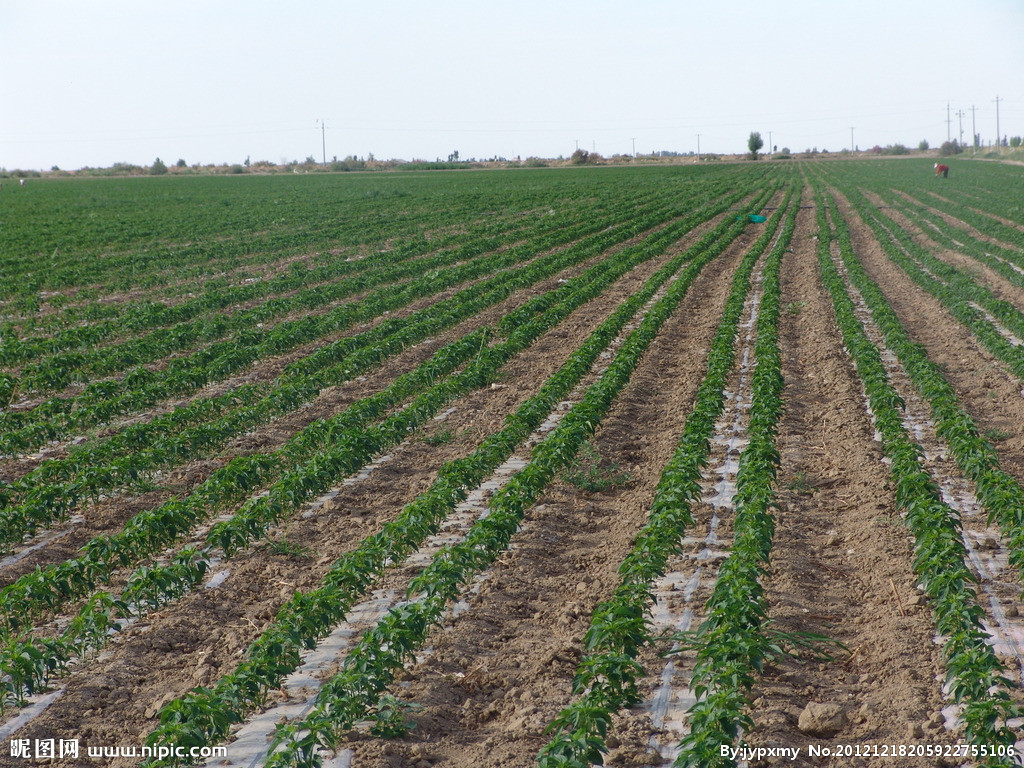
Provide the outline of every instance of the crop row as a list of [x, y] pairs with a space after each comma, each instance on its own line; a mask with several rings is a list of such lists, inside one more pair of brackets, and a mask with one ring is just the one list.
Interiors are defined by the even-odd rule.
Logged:
[[[74, 288], [70, 297], [58, 292], [48, 294], [45, 308], [34, 293], [25, 294], [12, 302], [11, 310], [31, 313], [17, 318], [8, 310], [9, 319], [0, 325], [0, 334], [12, 364], [44, 354], [79, 349], [89, 339], [115, 339], [153, 329], [189, 322], [216, 311], [234, 309], [291, 291], [303, 290], [375, 267], [469, 247], [478, 239], [485, 242], [504, 235], [504, 243], [519, 241], [539, 232], [550, 232], [572, 224], [573, 218], [558, 214], [527, 217], [504, 217], [475, 222], [451, 232], [429, 232], [396, 225], [386, 243], [334, 246], [325, 254], [307, 253], [291, 256], [271, 250], [252, 253], [229, 264], [213, 260], [183, 265], [156, 273], [144, 268], [129, 277], [116, 275], [113, 282], [122, 283], [135, 277], [148, 288], [129, 287], [130, 294], [99, 297], [100, 286]], [[208, 274], [193, 275], [197, 268]]]
[[946, 248], [967, 255], [998, 273], [1008, 281], [1020, 287], [1024, 287], [1024, 254], [1021, 250], [978, 238], [966, 230], [953, 224], [947, 219], [915, 200], [909, 200], [897, 194], [882, 192], [881, 197], [891, 204], [914, 223], [918, 224], [926, 236]]
[[[982, 621], [983, 613], [972, 585], [974, 579], [964, 560], [967, 554], [956, 513], [944, 502], [935, 483], [921, 463], [922, 450], [909, 436], [902, 422], [903, 402], [888, 380], [878, 347], [871, 343], [856, 316], [854, 305], [832, 259], [831, 244], [835, 238], [826, 213], [826, 202], [835, 211], [834, 204], [820, 189], [816, 189], [819, 230], [819, 264], [822, 278], [832, 298], [840, 331], [865, 390], [890, 468], [897, 503], [914, 538], [915, 566], [923, 592], [931, 601], [935, 625], [942, 638], [943, 653], [948, 674], [948, 688], [955, 701], [961, 706], [967, 742], [977, 745], [1013, 745], [1016, 737], [1005, 722], [1018, 714], [1008, 692], [1010, 684], [989, 643]], [[993, 757], [982, 763], [987, 766], [1005, 766], [1014, 764], [1009, 758]], [[852, 258], [845, 240], [838, 241], [844, 260]], [[832, 219], [838, 229], [842, 226], [837, 212]]]
[[[72, 451], [69, 458], [51, 461], [0, 492], [5, 508], [0, 515], [0, 541], [13, 542], [40, 526], [68, 516], [83, 498], [95, 496], [134, 481], [152, 469], [204, 455], [241, 432], [287, 412], [315, 397], [321, 389], [377, 366], [386, 357], [501, 300], [521, 288], [602, 251], [649, 222], [641, 218], [625, 231], [613, 229], [541, 259], [513, 275], [496, 278], [400, 321], [391, 321], [356, 337], [329, 344], [308, 357], [291, 364], [269, 389], [249, 384], [222, 395], [202, 399], [145, 423], [132, 426], [96, 446], [83, 446]], [[541, 311], [576, 288], [567, 285], [526, 305], [512, 316], [505, 332], [533, 312]], [[671, 226], [669, 232], [691, 227], [736, 201], [735, 193], [700, 209]], [[592, 280], [606, 268], [601, 263], [584, 272], [580, 280]]]
[[[551, 247], [593, 230], [589, 222], [572, 233], [561, 231], [552, 236], [553, 242], [541, 241], [515, 247], [439, 270], [429, 271], [403, 285], [379, 287], [360, 300], [336, 307], [322, 315], [310, 315], [266, 328], [251, 326], [233, 335], [231, 339], [212, 344], [186, 357], [175, 359], [159, 372], [137, 366], [120, 379], [93, 382], [74, 398], [51, 398], [27, 413], [11, 412], [0, 415], [0, 427], [6, 431], [0, 450], [11, 453], [103, 422], [118, 414], [131, 413], [169, 397], [186, 395], [210, 383], [222, 379], [263, 358], [284, 353], [329, 334], [343, 331], [358, 323], [370, 321], [419, 299], [430, 297], [459, 284], [491, 275], [490, 280], [464, 290], [462, 294], [421, 311], [439, 313], [466, 301], [466, 293], [482, 293], [509, 281], [507, 276], [536, 257], [538, 250]], [[396, 331], [402, 323], [394, 318], [369, 331], [331, 345], [334, 350], [345, 345], [379, 340], [383, 335]], [[546, 263], [557, 261], [562, 253], [540, 258]]]
[[25, 622], [58, 608], [64, 601], [78, 598], [105, 581], [114, 570], [154, 555], [216, 511], [241, 500], [249, 493], [310, 460], [343, 435], [360, 434], [395, 405], [434, 387], [438, 379], [444, 380], [450, 373], [474, 358], [486, 347], [488, 332], [478, 330], [440, 349], [427, 361], [374, 395], [361, 399], [330, 419], [315, 421], [295, 435], [278, 450], [238, 457], [216, 471], [185, 498], [170, 500], [131, 519], [121, 533], [97, 537], [84, 546], [79, 557], [25, 575], [0, 591], [0, 611], [7, 631], [21, 631]]
[[[583, 768], [602, 763], [606, 736], [614, 713], [639, 701], [637, 681], [645, 672], [636, 659], [641, 649], [653, 643], [648, 618], [654, 598], [650, 589], [657, 578], [664, 574], [671, 557], [679, 553], [684, 530], [693, 524], [692, 506], [702, 500], [702, 475], [707, 463], [714, 427], [723, 410], [728, 377], [733, 369], [739, 322], [751, 284], [751, 275], [776, 233], [782, 217], [786, 221], [764, 264], [761, 312], [758, 322], [752, 427], [758, 432], [744, 458], [743, 483], [751, 508], [756, 495], [767, 492], [774, 477], [772, 432], [775, 413], [781, 405], [778, 350], [775, 338], [778, 313], [778, 269], [793, 233], [798, 205], [791, 205], [792, 191], [765, 226], [765, 232], [751, 248], [733, 277], [733, 286], [708, 357], [708, 369], [675, 451], [659, 479], [649, 518], [619, 568], [621, 580], [613, 596], [596, 608], [583, 644], [585, 654], [573, 682], [573, 692], [579, 698], [558, 714], [549, 727], [556, 735], [540, 752], [538, 764], [544, 768], [559, 766]], [[694, 714], [692, 740], [687, 753], [697, 765], [714, 765], [724, 733], [701, 726], [732, 724], [733, 729], [743, 722], [739, 710], [723, 708], [718, 678], [707, 681], [707, 688], [717, 690]], [[735, 617], [740, 626], [719, 631], [735, 631], [734, 638], [757, 637], [758, 623], [743, 620], [763, 611], [763, 600], [750, 604], [741, 584], [719, 586], [717, 618], [736, 608], [736, 599], [743, 603]], [[705, 624], [701, 638], [712, 668], [734, 673], [739, 662], [733, 649], [756, 652], [755, 644], [738, 640], [729, 649], [714, 641], [718, 633]], [[738, 560], [749, 542], [740, 535], [733, 555]], [[709, 720], [703, 709], [717, 704], [716, 716]], [[716, 740], [712, 750], [704, 743]]]
[[[3, 286], [4, 293], [22, 296], [44, 289], [81, 288], [91, 285], [118, 290], [172, 283], [177, 279], [195, 280], [260, 261], [278, 261], [293, 253], [306, 254], [318, 247], [344, 251], [362, 245], [383, 247], [390, 238], [429, 234], [433, 237], [498, 218], [517, 219], [524, 212], [566, 211], [568, 221], [591, 209], [589, 200], [571, 198], [572, 180], [537, 191], [527, 176], [493, 181], [490, 189], [481, 189], [470, 180], [456, 179], [448, 186], [444, 207], [433, 205], [431, 180], [340, 177], [224, 180], [204, 179], [127, 180], [103, 183], [99, 192], [96, 182], [60, 181], [34, 187], [28, 194], [4, 201], [12, 214], [3, 234], [3, 269], [18, 279]], [[607, 187], [601, 196], [598, 205], [609, 199]]]
[[[360, 428], [368, 423], [365, 419], [382, 414], [385, 404], [392, 405], [416, 393], [399, 385], [373, 397], [373, 408], [366, 407], [365, 402], [343, 414], [335, 417], [327, 425], [315, 423], [309, 426], [280, 450], [268, 455], [252, 455], [235, 459], [225, 467], [217, 471], [184, 501], [171, 501], [159, 510], [144, 516], [145, 522], [131, 522], [127, 528], [143, 531], [151, 525], [157, 531], [162, 531], [161, 541], [165, 541], [169, 527], [158, 522], [164, 518], [182, 516], [176, 509], [183, 508], [190, 510], [183, 516], [190, 520], [203, 519], [206, 506], [217, 507], [232, 501], [266, 479], [268, 474], [298, 461], [307, 461], [331, 441], [331, 430], [339, 424], [348, 429]], [[619, 274], [624, 267], [603, 262], [551, 295], [557, 300], [553, 307], [535, 304], [531, 308], [535, 310], [548, 310], [547, 320], [561, 316], [588, 294], [579, 287], [600, 285], [612, 275]], [[280, 393], [270, 403], [297, 404], [314, 393], [311, 388], [326, 386], [329, 381], [346, 379], [368, 367], [380, 363], [379, 355], [361, 365], [354, 365], [350, 357], [343, 358], [341, 363], [321, 371], [311, 370], [306, 375], [314, 379], [304, 386], [292, 386], [291, 391], [298, 390], [299, 397], [283, 398]], [[74, 484], [62, 486], [49, 484], [40, 489], [41, 500], [72, 505]], [[424, 328], [414, 322], [408, 322], [403, 328], [398, 340], [399, 349], [435, 330], [433, 323]], [[461, 296], [463, 308], [468, 306], [470, 311], [497, 299], [487, 294], [476, 293], [472, 296]], [[527, 274], [514, 283], [505, 278], [496, 289], [499, 298], [536, 276]], [[532, 271], [546, 277], [550, 270], [564, 266], [564, 259], [580, 255], [576, 249], [571, 256], [564, 254], [555, 264], [533, 265]], [[140, 470], [133, 457], [124, 457], [108, 471], [129, 473]], [[115, 551], [126, 553], [113, 560], [119, 560], [136, 550], [136, 542], [130, 540], [122, 547], [114, 547]], [[421, 381], [431, 383], [444, 372], [432, 366]], [[531, 318], [527, 309], [516, 315], [522, 323]], [[26, 504], [21, 507], [34, 510], [40, 507]], [[78, 568], [74, 570], [95, 570], [96, 562], [89, 568]], [[360, 420], [352, 420], [351, 413], [360, 414]], [[52, 478], [55, 472], [47, 471], [46, 478]], [[111, 549], [109, 543], [105, 543], [101, 550]], [[310, 434], [320, 435], [314, 440], [308, 439]], [[250, 479], [254, 469], [259, 477]], [[439, 356], [446, 356], [449, 352], [443, 351]], [[33, 496], [28, 502], [38, 501]], [[18, 600], [26, 598], [23, 593]], [[262, 402], [252, 408], [257, 409]], [[173, 510], [166, 513], [162, 509]]]
[[[987, 165], [982, 168], [971, 168], [971, 174], [962, 180], [958, 178], [957, 189], [938, 191], [934, 189], [934, 185], [922, 185], [915, 190], [915, 196], [927, 201], [929, 206], [969, 225], [984, 235], [1011, 246], [1019, 253], [1024, 246], [1024, 217], [1019, 206], [1013, 205], [1019, 185], [1019, 173], [1005, 167]], [[971, 183], [976, 179], [981, 183]]]
[[[218, 547], [230, 554], [263, 534], [269, 526], [310, 497], [325, 490], [338, 477], [351, 472], [404, 437], [453, 398], [492, 379], [498, 368], [577, 306], [601, 292], [612, 280], [664, 249], [679, 232], [671, 227], [650, 239], [646, 246], [623, 250], [600, 272], [590, 271], [565, 286], [562, 300], [534, 319], [525, 312], [518, 312], [521, 323], [506, 341], [480, 351], [475, 361], [456, 377], [435, 384], [400, 411], [374, 427], [365, 427], [365, 418], [378, 412], [356, 407], [310, 429], [318, 439], [301, 441], [306, 461], [285, 473], [267, 493], [248, 503], [229, 520], [217, 524], [209, 533], [207, 551], [182, 553], [170, 566], [143, 567], [132, 577], [123, 599], [153, 608], [186, 592], [205, 572], [212, 549]], [[26, 576], [0, 593], [11, 628], [40, 609], [77, 596], [108, 577], [114, 568], [159, 551], [203, 517], [219, 489], [209, 481], [187, 500], [169, 502], [151, 514], [139, 515], [119, 536], [101, 537], [86, 547], [84, 557]], [[25, 691], [39, 685], [40, 677], [64, 665], [66, 656], [81, 648], [80, 638], [65, 634], [59, 648], [46, 648], [46, 660], [35, 664], [36, 677], [18, 676]], [[280, 456], [248, 456], [241, 462], [267, 472], [280, 463]], [[4, 657], [17, 663], [19, 649], [39, 646], [32, 641], [18, 641]], [[251, 480], [234, 492], [231, 499], [253, 486]], [[430, 371], [418, 381], [434, 381]], [[363, 427], [352, 417], [354, 413], [363, 417]], [[288, 458], [297, 459], [293, 449]]]
[[[195, 402], [173, 414], [128, 429], [125, 433], [107, 441], [99, 450], [78, 450], [65, 460], [50, 462], [6, 491], [8, 503], [20, 494], [24, 497], [18, 506], [4, 509], [2, 531], [4, 541], [16, 541], [36, 527], [67, 516], [83, 496], [95, 495], [137, 478], [140, 474], [176, 458], [189, 459], [217, 447], [233, 435], [292, 409], [316, 396], [321, 389], [379, 364], [384, 358], [507, 297], [514, 288], [545, 277], [564, 267], [571, 255], [561, 254], [560, 258], [550, 257], [520, 271], [513, 280], [506, 275], [412, 315], [404, 323], [392, 322], [321, 349], [313, 360], [294, 365], [268, 390], [250, 385], [228, 395]], [[203, 417], [222, 408], [230, 409], [213, 424], [202, 422]]]
[[530, 460], [490, 501], [487, 513], [475, 522], [462, 541], [442, 550], [410, 583], [407, 593], [410, 601], [392, 609], [377, 626], [365, 634], [344, 659], [341, 671], [325, 682], [310, 713], [302, 719], [279, 726], [267, 768], [320, 765], [319, 747], [333, 748], [342, 734], [360, 720], [375, 712], [380, 695], [393, 681], [395, 672], [414, 659], [430, 629], [444, 618], [448, 605], [458, 597], [462, 588], [504, 552], [527, 510], [557, 473], [568, 466], [585, 440], [591, 436], [640, 361], [642, 355], [684, 295], [695, 277], [711, 259], [707, 252], [693, 262], [645, 316], [640, 325], [628, 337], [599, 380], [593, 384], [546, 438], [534, 448]]
[[[49, 353], [24, 367], [17, 377], [11, 377], [7, 390], [12, 398], [16, 393], [53, 391], [74, 383], [83, 383], [161, 359], [242, 331], [278, 320], [294, 312], [310, 312], [372, 289], [387, 286], [391, 288], [411, 278], [478, 258], [482, 254], [496, 250], [508, 240], [504, 233], [490, 238], [481, 237], [464, 246], [417, 258], [414, 253], [390, 254], [388, 260], [336, 261], [328, 267], [286, 273], [252, 285], [238, 287], [196, 300], [146, 313], [145, 321], [123, 315], [105, 324], [96, 324], [74, 329], [74, 342], [87, 349]], [[157, 330], [110, 345], [95, 346], [99, 340], [117, 331], [132, 330], [131, 321], [158, 324]], [[67, 338], [49, 338], [30, 344], [22, 341], [17, 349], [10, 344], [9, 354], [36, 355], [49, 346], [67, 342]], [[239, 311], [224, 311], [211, 315], [205, 312], [195, 320], [188, 316], [211, 305], [231, 308], [243, 302], [260, 300], [257, 306]], [[168, 328], [167, 318], [177, 318]]]
[[[641, 291], [630, 297], [585, 343], [549, 381], [514, 414], [508, 417], [502, 430], [488, 438], [471, 455], [444, 465], [431, 489], [411, 503], [380, 534], [364, 541], [355, 552], [339, 561], [325, 578], [325, 587], [307, 595], [298, 594], [281, 612], [277, 620], [250, 648], [240, 669], [214, 686], [215, 693], [197, 691], [171, 704], [161, 713], [162, 727], [151, 737], [150, 744], [198, 738], [197, 744], [221, 740], [232, 721], [240, 722], [246, 712], [260, 705], [265, 695], [298, 665], [299, 649], [314, 643], [343, 618], [351, 605], [381, 573], [388, 561], [400, 562], [449, 515], [455, 504], [497, 467], [544, 418], [592, 366], [597, 357], [659, 287], [687, 261], [694, 259], [670, 290], [673, 296], [683, 291], [699, 270], [734, 238], [742, 226], [734, 222], [705, 236], [698, 244], [673, 259], [654, 275]], [[553, 472], [553, 458], [544, 458], [551, 450], [537, 448], [532, 464]], [[666, 305], [663, 299], [646, 317], [656, 317]], [[557, 461], [569, 460], [563, 448]]]
[[[211, 340], [251, 324], [265, 322], [295, 309], [310, 308], [333, 301], [387, 280], [396, 280], [417, 274], [410, 270], [419, 264], [423, 271], [462, 260], [498, 247], [519, 232], [505, 226], [485, 235], [475, 231], [473, 239], [462, 244], [455, 236], [434, 242], [413, 237], [383, 253], [356, 260], [338, 258], [312, 268], [289, 269], [266, 279], [226, 286], [203, 286], [203, 293], [175, 304], [147, 301], [109, 307], [111, 317], [65, 328], [52, 335], [6, 339], [0, 347], [0, 363], [8, 365], [44, 358], [35, 365], [41, 369], [67, 367], [64, 383], [69, 383], [75, 367], [91, 366], [92, 371], [103, 376], [128, 365], [141, 363], [143, 353], [153, 359], [191, 343]], [[86, 356], [54, 353], [92, 348], [108, 338], [154, 328], [162, 330], [135, 339], [121, 349], [101, 348]], [[60, 386], [61, 380], [50, 382], [27, 378], [23, 370], [20, 388], [26, 392], [45, 385]], [[210, 316], [210, 313], [257, 301], [262, 302], [253, 309]], [[276, 297], [289, 292], [298, 292], [286, 299]], [[550, 225], [539, 230], [558, 228]]]
[[[136, 479], [142, 472], [179, 460], [191, 459], [216, 448], [232, 435], [293, 409], [314, 396], [324, 387], [354, 375], [365, 369], [352, 363], [359, 358], [363, 366], [376, 364], [385, 357], [502, 299], [531, 280], [540, 280], [629, 236], [649, 219], [640, 219], [634, 227], [608, 231], [539, 260], [530, 267], [509, 275], [500, 275], [400, 321], [391, 320], [363, 334], [327, 345], [310, 357], [291, 364], [271, 386], [245, 385], [223, 395], [203, 398], [143, 424], [134, 425], [96, 447], [89, 445], [74, 449], [68, 459], [48, 462], [35, 472], [2, 491], [5, 506], [28, 493], [46, 497], [28, 501], [35, 511], [9, 514], [40, 523], [49, 515], [66, 516], [81, 496], [95, 495]], [[12, 529], [3, 539], [13, 540], [18, 529]], [[211, 416], [219, 416], [215, 423], [203, 423]], [[64, 486], [55, 490], [51, 485], [59, 480]]]
[[892, 220], [872, 211], [871, 207], [861, 195], [851, 190], [845, 190], [849, 200], [874, 233], [889, 257], [902, 268], [915, 283], [942, 302], [953, 315], [973, 332], [988, 350], [1006, 362], [1017, 377], [1024, 380], [1024, 350], [1008, 341], [977, 306], [983, 308], [1019, 337], [1024, 339], [1024, 314], [1010, 303], [995, 297], [991, 291], [957, 269], [933, 256]]
[[958, 467], [976, 485], [976, 495], [988, 515], [989, 523], [998, 523], [1009, 545], [1010, 561], [1024, 577], [1024, 489], [1013, 476], [1001, 469], [997, 454], [991, 443], [981, 434], [973, 418], [962, 406], [954, 389], [937, 365], [930, 360], [923, 348], [912, 340], [876, 283], [870, 279], [862, 264], [854, 258], [847, 228], [842, 220], [836, 220], [834, 225], [836, 238], [847, 274], [871, 311], [875, 323], [882, 333], [887, 347], [894, 352], [919, 393], [929, 403], [938, 435], [945, 440]]
[[[148, 301], [123, 307], [112, 319], [66, 329], [53, 336], [31, 339], [6, 338], [0, 346], [0, 364], [47, 356], [23, 370], [14, 383], [23, 392], [60, 387], [150, 361], [202, 341], [211, 341], [250, 326], [268, 322], [291, 311], [312, 309], [384, 283], [390, 284], [493, 251], [519, 241], [556, 237], [559, 231], [567, 228], [567, 222], [559, 215], [536, 218], [530, 227], [518, 222], [476, 228], [469, 234], [429, 239], [414, 237], [364, 259], [336, 259], [308, 270], [304, 267], [292, 268], [265, 280], [227, 286], [215, 286], [198, 296], [174, 305]], [[155, 328], [160, 330], [118, 344], [100, 347], [94, 345], [113, 334]], [[589, 227], [568, 227], [571, 237], [601, 228], [608, 215], [580, 217]], [[261, 301], [256, 307], [238, 312], [222, 312], [212, 317], [205, 313], [233, 308], [243, 303]], [[639, 207], [649, 207], [651, 201], [639, 196], [630, 202]], [[280, 294], [297, 291], [293, 296], [277, 298]], [[66, 348], [73, 351], [53, 354]]]
[[767, 571], [775, 527], [772, 509], [775, 502], [776, 476], [780, 458], [776, 442], [777, 423], [783, 409], [781, 359], [778, 342], [780, 309], [780, 265], [795, 226], [795, 205], [782, 237], [765, 262], [754, 346], [755, 368], [751, 380], [751, 404], [747, 434], [748, 444], [740, 454], [734, 501], [733, 540], [729, 555], [722, 564], [712, 594], [705, 607], [705, 618], [689, 641], [696, 650], [696, 663], [689, 685], [699, 700], [688, 712], [689, 733], [680, 744], [682, 752], [676, 764], [690, 768], [733, 764], [722, 756], [721, 744], [735, 745], [752, 724], [747, 696], [757, 674], [763, 671], [764, 663], [778, 654], [777, 640], [766, 631], [768, 605], [762, 581]]
[[1019, 252], [1024, 245], [1024, 216], [1020, 207], [1014, 204], [1020, 182], [1018, 169], [991, 163], [958, 163], [949, 183], [937, 182], [929, 162], [916, 167], [924, 173], [908, 173], [907, 163], [853, 163], [843, 167], [816, 169], [832, 183], [844, 188], [857, 187], [869, 189], [887, 198], [894, 189], [927, 203], [927, 207], [969, 225], [984, 235], [1012, 246]]
[[328, 268], [348, 257], [358, 265], [366, 253], [396, 250], [429, 250], [509, 231], [508, 243], [523, 239], [521, 233], [603, 219], [626, 199], [647, 206], [654, 180], [662, 196], [684, 198], [701, 192], [696, 179], [652, 171], [653, 179], [641, 179], [635, 174], [595, 174], [585, 171], [539, 181], [533, 172], [490, 178], [484, 186], [467, 176], [446, 180], [443, 207], [436, 204], [434, 179], [395, 178], [235, 179], [229, 186], [212, 179], [133, 180], [104, 183], [100, 194], [94, 182], [66, 181], [36, 185], [29, 194], [6, 199], [8, 218], [0, 235], [0, 271], [12, 278], [0, 286], [0, 348], [37, 328], [47, 329], [85, 325], [141, 309], [137, 319], [176, 311], [163, 305], [171, 298], [236, 290], [234, 283], [248, 283], [254, 292], [272, 272], [300, 273], [313, 264]]

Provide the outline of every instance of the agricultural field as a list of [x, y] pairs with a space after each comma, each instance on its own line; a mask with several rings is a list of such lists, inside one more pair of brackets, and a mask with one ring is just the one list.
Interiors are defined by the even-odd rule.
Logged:
[[437, 767], [617, 766], [1020, 766], [1024, 740], [1024, 167], [960, 160], [943, 180], [926, 159], [765, 162], [698, 166], [184, 178], [34, 180], [0, 195], [0, 765]]

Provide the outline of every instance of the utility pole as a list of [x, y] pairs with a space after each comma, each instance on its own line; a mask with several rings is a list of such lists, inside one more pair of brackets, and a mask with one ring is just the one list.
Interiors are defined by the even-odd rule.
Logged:
[[958, 117], [959, 123], [959, 139], [960, 147], [963, 148], [963, 123], [962, 125], [964, 114], [965, 114], [962, 109], [956, 113]]
[[319, 120], [322, 134], [322, 141], [323, 163], [324, 167], [326, 167], [326, 153], [325, 130], [325, 121], [322, 119]]
[[971, 110], [972, 114], [972, 146], [976, 151], [978, 142], [978, 135], [976, 131], [976, 107], [972, 104]]
[[632, 142], [633, 154], [634, 160], [636, 157], [636, 151], [635, 144], [636, 138], [632, 136], [631, 140]]
[[769, 154], [773, 154], [772, 135], [772, 131], [768, 131], [769, 136], [768, 149]]
[[697, 136], [697, 157], [698, 163], [701, 162], [700, 138], [700, 136], [702, 135], [698, 133]]
[[997, 147], [1002, 147], [1002, 142], [1000, 130], [999, 115], [999, 107], [1000, 97], [997, 96], [995, 99], [996, 109], [997, 138]]
[[854, 133], [854, 127], [850, 127], [851, 135], [851, 147], [850, 145], [851, 153], [855, 152]]

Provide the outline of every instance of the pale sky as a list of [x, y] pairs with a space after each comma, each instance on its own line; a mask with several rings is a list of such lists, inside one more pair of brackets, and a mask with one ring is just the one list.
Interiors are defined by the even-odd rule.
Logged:
[[606, 155], [670, 151], [743, 152], [751, 130], [780, 148], [839, 150], [854, 145], [941, 143], [949, 134], [970, 143], [973, 121], [985, 144], [996, 139], [996, 96], [1003, 135], [1024, 135], [1024, 0], [855, 0], [851, 2], [714, 0], [375, 0], [0, 0], [0, 168], [44, 169], [185, 160], [189, 164], [319, 159], [348, 156], [434, 160], [457, 150], [462, 158], [569, 156], [577, 146]]

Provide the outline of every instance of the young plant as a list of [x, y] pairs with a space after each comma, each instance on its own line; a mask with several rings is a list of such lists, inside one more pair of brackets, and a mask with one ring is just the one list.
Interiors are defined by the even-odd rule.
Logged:
[[605, 461], [589, 440], [582, 447], [563, 474], [563, 480], [567, 483], [575, 486], [588, 493], [604, 493], [621, 488], [627, 488], [633, 485], [634, 479], [631, 473], [620, 469], [617, 463]]

